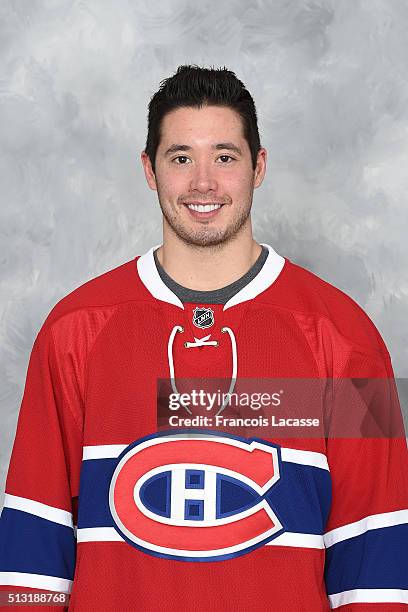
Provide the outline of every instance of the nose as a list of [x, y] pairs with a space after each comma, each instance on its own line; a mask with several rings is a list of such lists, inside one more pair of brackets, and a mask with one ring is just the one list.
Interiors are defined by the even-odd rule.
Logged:
[[215, 175], [215, 168], [213, 168], [213, 161], [203, 160], [195, 163], [190, 183], [190, 190], [195, 191], [205, 193], [211, 190], [217, 191], [217, 183]]

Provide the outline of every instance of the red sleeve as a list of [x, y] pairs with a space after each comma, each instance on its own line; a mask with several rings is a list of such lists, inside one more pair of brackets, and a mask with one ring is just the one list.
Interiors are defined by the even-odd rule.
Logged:
[[358, 612], [375, 612], [408, 609], [408, 453], [401, 412], [389, 354], [381, 351], [366, 352], [355, 348], [346, 359], [340, 377], [334, 381], [333, 420], [327, 441], [327, 453], [332, 481], [332, 506], [325, 533], [326, 557], [325, 573], [326, 587], [332, 608]]
[[[79, 492], [79, 478], [82, 455], [82, 438], [80, 416], [80, 399], [74, 379], [75, 373], [67, 353], [65, 360], [57, 357], [52, 326], [45, 323], [36, 338], [31, 354], [6, 483], [4, 505], [0, 519], [0, 596], [4, 596], [4, 592], [70, 592], [74, 577], [76, 552], [75, 525], [76, 502]], [[47, 606], [47, 609], [63, 610], [63, 606]]]

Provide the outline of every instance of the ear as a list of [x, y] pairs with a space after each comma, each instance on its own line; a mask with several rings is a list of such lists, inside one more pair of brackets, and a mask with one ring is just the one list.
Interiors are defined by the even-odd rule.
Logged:
[[146, 179], [149, 187], [153, 190], [157, 190], [157, 187], [155, 175], [153, 171], [150, 158], [144, 150], [141, 153], [141, 159]]
[[267, 153], [266, 149], [262, 147], [258, 152], [257, 157], [257, 162], [256, 167], [254, 173], [254, 188], [258, 187], [262, 184], [266, 171], [266, 167]]

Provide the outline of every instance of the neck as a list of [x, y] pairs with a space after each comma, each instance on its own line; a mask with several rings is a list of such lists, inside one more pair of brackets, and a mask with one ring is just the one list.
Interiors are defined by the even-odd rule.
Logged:
[[224, 287], [242, 277], [251, 267], [260, 255], [262, 248], [252, 237], [252, 232], [248, 231], [237, 237], [215, 246], [198, 246], [181, 241], [175, 234], [163, 231], [163, 244], [157, 251], [158, 260], [168, 275], [179, 284], [187, 288], [204, 291], [215, 290]]

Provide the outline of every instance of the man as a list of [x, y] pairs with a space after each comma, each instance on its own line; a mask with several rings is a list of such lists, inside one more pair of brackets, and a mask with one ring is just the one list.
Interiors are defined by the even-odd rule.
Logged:
[[[348, 296], [253, 239], [250, 213], [254, 189], [264, 181], [267, 153], [260, 145], [254, 102], [244, 86], [231, 71], [181, 66], [171, 78], [165, 80], [150, 102], [147, 144], [141, 158], [149, 187], [157, 191], [163, 217], [163, 243], [139, 257], [89, 281], [62, 299], [49, 314], [33, 346], [6, 487], [5, 505], [0, 522], [1, 581], [3, 590], [70, 591], [70, 610], [260, 610], [317, 612], [332, 608], [361, 611], [406, 609], [408, 602], [408, 513], [407, 450], [404, 435], [387, 426], [392, 407], [392, 369], [389, 354], [375, 326]], [[243, 381], [276, 379], [292, 381], [333, 381], [332, 387], [345, 401], [335, 400], [330, 407], [329, 430], [337, 420], [341, 436], [328, 434], [285, 437], [257, 428], [254, 437], [212, 426], [216, 416], [199, 429], [181, 418], [198, 415], [179, 394], [191, 379], [207, 380], [223, 380], [231, 395]], [[366, 403], [385, 435], [351, 436], [343, 425]], [[167, 380], [181, 407], [172, 417], [158, 396]], [[371, 378], [386, 385], [380, 407], [365, 390]], [[218, 402], [217, 416], [232, 415], [227, 401]], [[352, 381], [343, 396], [339, 381]]]

